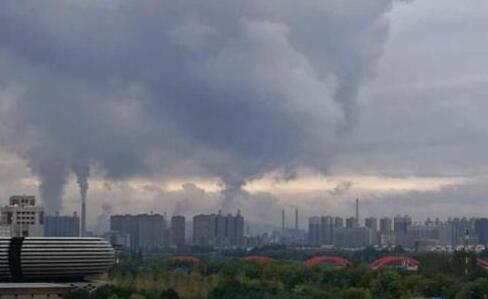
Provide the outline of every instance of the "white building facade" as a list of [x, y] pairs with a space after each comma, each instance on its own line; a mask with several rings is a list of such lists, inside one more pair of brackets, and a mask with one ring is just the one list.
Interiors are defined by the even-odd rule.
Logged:
[[[0, 226], [2, 227], [1, 232], [4, 236], [15, 237], [40, 237], [44, 236], [44, 208], [36, 205], [36, 201], [35, 196], [17, 195], [9, 197], [9, 205], [0, 208]], [[10, 228], [10, 233], [7, 232]]]

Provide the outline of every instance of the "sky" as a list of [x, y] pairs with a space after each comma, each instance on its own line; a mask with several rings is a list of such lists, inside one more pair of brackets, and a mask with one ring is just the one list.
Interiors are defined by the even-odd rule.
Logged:
[[106, 230], [109, 214], [154, 212], [190, 216], [200, 213], [241, 211], [250, 221], [279, 225], [282, 208], [290, 212], [299, 207], [301, 227], [305, 228], [307, 217], [321, 215], [352, 216], [355, 198], [360, 198], [362, 217], [409, 214], [419, 221], [426, 217], [485, 216], [488, 212], [488, 118], [488, 36], [482, 29], [488, 27], [488, 2], [483, 0], [349, 1], [336, 0], [299, 2], [293, 0], [207, 1], [79, 1], [50, 0], [41, 2], [7, 0], [0, 2], [0, 187], [2, 205], [14, 194], [35, 194], [51, 213], [59, 210], [67, 214], [79, 210], [81, 196], [87, 191], [89, 230]]

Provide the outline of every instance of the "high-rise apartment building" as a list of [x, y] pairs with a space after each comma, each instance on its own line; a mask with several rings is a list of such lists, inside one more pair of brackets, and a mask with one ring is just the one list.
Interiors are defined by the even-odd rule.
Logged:
[[475, 232], [477, 236], [478, 240], [478, 244], [487, 245], [488, 245], [488, 219], [486, 218], [479, 218], [475, 220]]
[[216, 244], [218, 246], [222, 246], [226, 245], [225, 243], [225, 239], [228, 221], [227, 222], [227, 217], [223, 215], [221, 211], [219, 211], [215, 218], [216, 220], [216, 234], [215, 232]]
[[402, 216], [398, 215], [394, 217], [393, 225], [394, 229], [395, 241], [396, 244], [404, 246], [408, 246], [409, 242], [408, 238], [407, 237], [407, 233], [409, 228], [412, 223], [412, 219], [407, 215]]
[[10, 229], [10, 236], [15, 237], [40, 237], [44, 236], [44, 208], [36, 205], [35, 196], [17, 195], [10, 197], [8, 206], [5, 206], [0, 209], [0, 224], [4, 230]]
[[313, 217], [309, 218], [309, 228], [308, 243], [313, 246], [329, 245], [333, 244], [334, 233], [335, 227], [335, 218], [328, 216], [321, 217]]
[[308, 243], [313, 246], [320, 246], [321, 244], [321, 217], [310, 217], [309, 220], [308, 239]]
[[425, 225], [410, 225], [408, 229], [406, 243], [405, 245], [411, 248], [417, 247], [417, 243], [424, 243], [426, 242], [430, 244], [435, 244], [435, 245], [439, 244], [441, 235], [441, 229], [442, 229], [441, 225], [437, 225], [433, 224]]
[[478, 242], [477, 237], [475, 233], [475, 219], [468, 219], [464, 217], [462, 218], [456, 218], [448, 220], [449, 231], [451, 235], [450, 238], [452, 241], [452, 245], [456, 246], [461, 245], [465, 245], [465, 243], [469, 243], [466, 245], [471, 245]]
[[216, 225], [216, 214], [206, 215], [201, 214], [193, 217], [193, 244], [199, 246], [206, 246], [215, 245]]
[[365, 219], [365, 227], [369, 228], [370, 229], [375, 232], [378, 231], [378, 222], [376, 218], [372, 217], [369, 217]]
[[229, 214], [225, 217], [220, 211], [218, 214], [204, 215], [196, 215], [193, 219], [193, 242], [195, 245], [204, 246], [231, 247], [239, 247], [244, 245], [244, 219], [239, 211], [236, 216]]
[[355, 228], [359, 227], [358, 219], [355, 217], [350, 217], [346, 219], [346, 228], [351, 229], [351, 228]]
[[171, 244], [173, 246], [177, 246], [177, 247], [185, 245], [185, 230], [186, 228], [185, 217], [180, 215], [176, 215], [171, 218], [170, 232]]
[[44, 235], [47, 237], [80, 237], [80, 219], [76, 212], [71, 216], [60, 216], [58, 213], [54, 216], [44, 216]]
[[334, 223], [334, 228], [339, 229], [339, 228], [343, 228], [344, 226], [344, 221], [342, 217], [337, 216], [336, 218], [335, 216]]
[[372, 230], [366, 227], [353, 227], [347, 228], [337, 229], [334, 234], [334, 246], [341, 248], [359, 248], [368, 246], [373, 244], [374, 240], [374, 236]]
[[237, 214], [234, 218], [235, 224], [235, 233], [234, 237], [235, 239], [231, 242], [236, 246], [241, 247], [245, 245], [244, 242], [244, 231], [245, 223], [244, 218], [241, 214], [240, 210], [238, 210]]
[[380, 240], [380, 236], [378, 230], [378, 222], [377, 218], [371, 217], [369, 217], [365, 219], [365, 227], [369, 229], [370, 235], [370, 240], [369, 240], [371, 244], [378, 244]]
[[393, 223], [391, 218], [385, 217], [380, 219], [380, 223], [379, 227], [380, 233], [385, 233], [392, 232], [393, 230]]
[[117, 232], [128, 234], [130, 237], [130, 246], [132, 251], [142, 251], [146, 252], [160, 250], [164, 245], [164, 240], [166, 228], [166, 221], [162, 215], [158, 214], [141, 214], [139, 215], [117, 215], [111, 216], [110, 223], [111, 230]]
[[393, 231], [393, 221], [391, 218], [385, 217], [380, 219], [379, 228], [379, 237], [378, 235], [379, 241], [378, 239], [379, 244], [384, 245], [394, 245], [395, 243], [395, 234]]
[[375, 244], [377, 243], [377, 220], [369, 217], [366, 221], [369, 227], [360, 227], [358, 221], [358, 217], [351, 217], [346, 219], [346, 226], [344, 227], [343, 219], [339, 217], [324, 216], [322, 217], [313, 217], [309, 218], [309, 231], [308, 240], [310, 245], [314, 246], [333, 245], [338, 247], [357, 248]]
[[329, 216], [324, 216], [326, 217], [321, 217], [321, 221], [320, 244], [323, 245], [331, 245], [333, 244], [334, 232], [334, 218]]
[[412, 223], [412, 219], [407, 215], [401, 216], [402, 215], [398, 215], [394, 217], [394, 232], [397, 233], [407, 233], [409, 227]]

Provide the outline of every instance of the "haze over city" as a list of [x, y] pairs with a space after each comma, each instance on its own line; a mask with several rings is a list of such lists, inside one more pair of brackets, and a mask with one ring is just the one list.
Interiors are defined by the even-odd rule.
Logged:
[[160, 1], [0, 1], [0, 188], [4, 205], [12, 194], [35, 194], [50, 213], [79, 211], [81, 194], [87, 193], [89, 230], [106, 230], [110, 214], [157, 212], [190, 216], [222, 210], [234, 213], [240, 209], [248, 221], [280, 225], [281, 210], [299, 208], [302, 228], [309, 217], [328, 214], [352, 217], [356, 198], [361, 198], [361, 214], [375, 216], [409, 214], [414, 218], [487, 215], [488, 211], [488, 120], [485, 115], [488, 110], [488, 36], [482, 29], [488, 27], [488, 2], [448, 0], [387, 1], [308, 1], [280, 0], [220, 1], [208, 0], [204, 2], [184, 0], [160, 5]]

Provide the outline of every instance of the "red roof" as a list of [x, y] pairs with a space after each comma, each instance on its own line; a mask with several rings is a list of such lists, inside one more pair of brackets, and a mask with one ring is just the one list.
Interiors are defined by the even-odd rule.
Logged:
[[337, 256], [315, 256], [304, 262], [308, 266], [315, 266], [321, 264], [331, 264], [342, 267], [351, 264], [349, 261], [344, 258]]
[[405, 256], [386, 256], [376, 260], [370, 264], [370, 267], [374, 269], [384, 266], [399, 264], [403, 264], [409, 266], [418, 266], [419, 262], [413, 258]]
[[246, 261], [261, 263], [265, 264], [273, 262], [273, 259], [269, 257], [265, 256], [248, 256], [241, 258]]
[[477, 265], [486, 269], [488, 269], [488, 261], [484, 259], [478, 258], [477, 261]]

